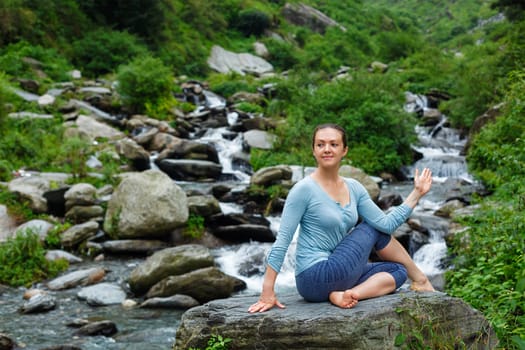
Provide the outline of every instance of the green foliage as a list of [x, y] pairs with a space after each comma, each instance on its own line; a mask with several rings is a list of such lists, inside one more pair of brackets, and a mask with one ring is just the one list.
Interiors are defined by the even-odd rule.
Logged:
[[9, 132], [4, 136], [0, 145], [0, 159], [4, 159], [9, 160], [12, 170], [16, 170], [29, 167], [33, 170], [39, 170], [41, 171], [54, 169], [53, 164], [59, 152], [61, 143], [62, 131], [62, 127], [57, 120], [39, 119], [32, 119], [28, 118], [20, 119], [7, 118], [6, 127]]
[[61, 239], [61, 234], [71, 227], [72, 225], [71, 223], [65, 222], [64, 224], [60, 224], [53, 227], [47, 234], [45, 240], [45, 247], [49, 249], [60, 249], [62, 248]]
[[263, 108], [259, 105], [247, 102], [241, 102], [236, 105], [236, 107], [237, 109], [244, 112], [248, 113], [259, 114], [263, 112]]
[[82, 69], [83, 73], [87, 76], [96, 77], [102, 74], [113, 72], [121, 65], [127, 63], [136, 57], [147, 53], [147, 49], [139, 43], [136, 37], [126, 32], [122, 32], [111, 30], [105, 28], [95, 30], [86, 34], [83, 38], [78, 40], [73, 43], [73, 60], [78, 67]]
[[138, 112], [145, 112], [146, 104], [150, 103], [150, 110], [152, 105], [164, 104], [166, 100], [173, 98], [171, 93], [173, 86], [173, 79], [170, 69], [164, 65], [160, 59], [149, 56], [136, 58], [128, 64], [120, 67], [117, 76], [119, 83], [117, 88], [122, 97], [124, 104]]
[[74, 178], [82, 178], [86, 176], [88, 171], [86, 163], [92, 151], [88, 141], [78, 137], [66, 138], [60, 149], [60, 153], [58, 154], [56, 163], [65, 171], [72, 174]]
[[253, 81], [251, 81], [249, 77], [240, 76], [239, 74], [235, 73], [230, 74], [212, 74], [209, 78], [210, 89], [214, 92], [226, 98], [231, 97], [235, 93], [240, 91], [251, 92], [256, 92], [256, 86]]
[[263, 34], [265, 30], [269, 28], [271, 24], [270, 17], [265, 13], [261, 11], [254, 9], [241, 10], [238, 16], [237, 20], [235, 24], [235, 28], [242, 32], [245, 36], [259, 36]]
[[194, 239], [200, 239], [203, 235], [205, 231], [205, 227], [204, 223], [205, 223], [204, 217], [200, 216], [201, 215], [190, 214], [185, 229], [183, 230], [183, 234], [188, 237]]
[[45, 257], [45, 251], [39, 239], [38, 234], [29, 229], [22, 232], [17, 233], [15, 237], [8, 238], [6, 242], [0, 245], [0, 283], [7, 284], [13, 286], [29, 286], [33, 283], [55, 276], [60, 272], [67, 268], [67, 261], [58, 261], [54, 262], [48, 261]]
[[412, 33], [398, 31], [392, 32], [384, 32], [380, 34], [378, 40], [380, 49], [379, 52], [379, 57], [387, 62], [395, 61], [409, 56], [419, 51], [422, 46], [421, 37], [416, 36]]
[[33, 13], [26, 8], [22, 7], [23, 0], [5, 0], [0, 3], [0, 47], [17, 41], [21, 38], [30, 36], [32, 27], [36, 20], [34, 13]]
[[[209, 339], [206, 347], [205, 350], [227, 350], [229, 347], [230, 342], [231, 344], [232, 339], [223, 337], [224, 336], [212, 334]], [[195, 348], [191, 347], [187, 350], [200, 350], [200, 348]]]
[[514, 21], [517, 21], [525, 18], [525, 2], [518, 0], [498, 0], [493, 2], [491, 6], [498, 9], [499, 11], [503, 11], [508, 18]]
[[494, 193], [491, 197], [483, 201], [480, 208], [473, 216], [463, 218], [460, 222], [469, 229], [456, 236], [450, 250], [452, 256], [456, 256], [453, 269], [447, 273], [447, 289], [453, 295], [460, 297], [482, 312], [489, 319], [496, 331], [502, 347], [509, 349], [522, 349], [525, 341], [525, 269], [523, 232], [525, 232], [525, 159], [523, 155], [525, 132], [524, 124], [525, 100], [525, 72], [520, 71], [512, 73], [508, 82], [509, 89], [506, 96], [503, 111], [496, 121], [485, 126], [473, 140], [467, 158], [471, 171], [485, 182]]
[[473, 139], [467, 158], [470, 170], [478, 175], [489, 188], [493, 189], [509, 185], [517, 180], [525, 178], [525, 156], [523, 151], [525, 147], [525, 71], [517, 71], [512, 74], [508, 81], [509, 88], [502, 113], [495, 122], [485, 126]]
[[0, 45], [3, 38], [4, 43], [13, 43], [23, 39], [33, 44], [37, 44], [47, 47], [57, 47], [60, 42], [70, 40], [84, 31], [87, 27], [89, 23], [85, 15], [80, 11], [76, 0], [56, 0], [49, 2], [22, 0], [5, 0], [0, 3], [0, 17], [2, 17], [0, 28], [0, 38]]
[[9, 214], [16, 222], [21, 223], [26, 222], [37, 217], [32, 211], [27, 200], [23, 200], [17, 195], [9, 191], [4, 187], [0, 185], [0, 203], [4, 204], [7, 207]]
[[129, 32], [151, 41], [161, 34], [162, 28], [165, 21], [164, 10], [161, 2], [153, 0], [134, 0], [110, 2], [99, 0], [94, 0], [90, 1], [78, 1], [80, 8], [95, 22], [105, 27], [112, 27], [119, 31]]
[[[411, 155], [409, 146], [413, 139], [413, 131], [414, 121], [411, 116], [402, 112], [401, 107], [403, 98], [395, 76], [370, 74], [366, 72], [356, 72], [351, 78], [328, 82], [306, 74], [295, 76], [277, 86], [277, 99], [285, 99], [287, 103], [287, 124], [277, 129], [279, 140], [272, 151], [252, 151], [252, 164], [255, 164], [254, 168], [276, 164], [293, 164], [314, 165], [314, 160], [311, 154], [311, 136], [306, 131], [312, 132], [316, 125], [327, 122], [334, 122], [343, 126], [347, 131], [349, 143], [349, 157], [353, 165], [361, 168], [370, 173], [377, 173], [381, 171], [393, 171], [409, 161]], [[369, 157], [363, 156], [358, 152], [366, 149], [371, 150], [366, 153]]]
[[299, 63], [298, 52], [292, 43], [283, 41], [271, 38], [264, 41], [265, 45], [270, 53], [268, 60], [274, 67], [274, 69], [284, 71], [292, 68]]
[[[13, 77], [42, 80], [42, 72], [54, 81], [64, 81], [68, 80], [67, 72], [71, 70], [72, 68], [68, 61], [55, 49], [51, 48], [46, 48], [39, 45], [32, 45], [26, 41], [23, 40], [0, 49], [0, 70]], [[37, 60], [40, 63], [32, 64], [27, 58]]]
[[7, 116], [7, 112], [5, 106], [7, 99], [8, 89], [8, 85], [6, 81], [5, 75], [0, 71], [0, 138], [4, 139], [2, 138], [4, 137], [2, 136], [6, 134]]
[[512, 337], [521, 337], [522, 341], [525, 333], [525, 263], [523, 255], [525, 248], [523, 233], [525, 229], [525, 208], [524, 203], [525, 193], [522, 185], [521, 194], [514, 199], [508, 198], [508, 205], [486, 201], [485, 205], [472, 217], [465, 218], [461, 221], [469, 229], [457, 236], [450, 252], [457, 257], [454, 262], [454, 269], [447, 273], [447, 290], [450, 294], [461, 298], [483, 313], [492, 324], [496, 332], [502, 348], [517, 349], [517, 344], [513, 344]]
[[461, 338], [461, 334], [455, 334], [453, 330], [445, 330], [440, 327], [443, 324], [435, 321], [443, 321], [444, 316], [438, 314], [436, 310], [429, 307], [424, 307], [418, 303], [417, 297], [415, 300], [405, 301], [408, 305], [396, 308], [396, 310], [401, 320], [400, 328], [401, 332], [395, 336], [394, 345], [404, 350], [430, 350], [469, 349]]

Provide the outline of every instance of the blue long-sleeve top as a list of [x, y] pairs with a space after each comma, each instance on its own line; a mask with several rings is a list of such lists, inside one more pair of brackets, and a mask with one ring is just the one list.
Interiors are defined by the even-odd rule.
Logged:
[[365, 188], [356, 180], [349, 178], [344, 179], [350, 193], [350, 201], [347, 205], [342, 206], [330, 197], [317, 182], [309, 176], [296, 183], [289, 192], [282, 213], [281, 222], [276, 239], [267, 257], [267, 264], [278, 273], [281, 268], [288, 248], [299, 225], [299, 233], [297, 241], [295, 276], [321, 260], [326, 260], [338, 244], [356, 224], [360, 216], [366, 222], [381, 232], [392, 233], [410, 216], [412, 209], [405, 204], [401, 204], [386, 214], [373, 202]]

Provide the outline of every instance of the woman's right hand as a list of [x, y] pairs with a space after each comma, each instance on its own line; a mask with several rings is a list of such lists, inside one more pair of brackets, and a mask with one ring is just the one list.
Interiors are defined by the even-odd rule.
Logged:
[[275, 293], [262, 293], [261, 296], [258, 301], [249, 307], [248, 312], [253, 313], [260, 312], [264, 312], [268, 310], [269, 310], [275, 306], [277, 306], [282, 309], [286, 307], [283, 304], [279, 302], [275, 295]]

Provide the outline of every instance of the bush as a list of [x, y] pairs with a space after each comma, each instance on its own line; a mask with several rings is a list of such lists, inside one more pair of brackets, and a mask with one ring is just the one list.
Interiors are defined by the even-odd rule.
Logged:
[[[354, 74], [353, 79], [328, 82], [321, 80], [315, 81], [307, 73], [291, 79], [277, 86], [278, 98], [287, 99], [287, 122], [277, 130], [279, 141], [271, 151], [252, 152], [252, 161], [257, 167], [278, 164], [295, 164], [314, 165], [314, 160], [311, 154], [311, 133], [317, 124], [329, 122], [338, 123], [348, 131], [349, 159], [353, 166], [359, 167], [370, 173], [376, 174], [382, 171], [396, 171], [404, 164], [408, 164], [411, 160], [410, 144], [414, 139], [414, 118], [402, 111], [403, 96], [393, 75], [377, 75], [361, 72]], [[362, 150], [366, 150], [366, 156], [361, 155]]]
[[281, 70], [287, 70], [292, 68], [299, 63], [298, 56], [292, 44], [282, 41], [274, 39], [270, 39], [264, 42], [270, 54], [269, 61], [276, 69]]
[[57, 170], [55, 160], [59, 152], [62, 142], [62, 128], [61, 121], [56, 120], [28, 119], [16, 119], [8, 118], [5, 127], [9, 132], [4, 135], [0, 144], [0, 159], [8, 159], [14, 170], [29, 167], [33, 170], [44, 171], [52, 171]]
[[169, 68], [164, 65], [160, 59], [149, 56], [136, 58], [130, 63], [119, 68], [117, 77], [118, 81], [117, 89], [121, 96], [124, 104], [132, 110], [140, 113], [146, 111], [146, 106], [149, 102], [149, 108], [153, 109], [152, 105], [157, 105], [171, 99], [175, 102], [171, 92], [173, 88], [173, 81], [172, 74]]
[[468, 229], [456, 237], [450, 249], [450, 254], [455, 257], [454, 268], [447, 273], [447, 289], [450, 294], [460, 297], [484, 314], [494, 327], [502, 348], [509, 349], [523, 349], [525, 344], [525, 262], [523, 254], [525, 247], [523, 236], [525, 228], [525, 157], [522, 152], [525, 147], [525, 104], [525, 72], [519, 71], [512, 74], [508, 82], [509, 89], [505, 99], [505, 106], [502, 113], [495, 122], [485, 126], [473, 140], [467, 158], [470, 170], [485, 182], [493, 192], [492, 196], [483, 201], [480, 209], [471, 216], [460, 220]]
[[17, 233], [15, 237], [8, 238], [6, 242], [0, 245], [0, 283], [7, 284], [13, 286], [24, 286], [28, 287], [32, 284], [47, 278], [54, 277], [69, 266], [66, 260], [48, 261], [45, 257], [45, 250], [40, 242], [39, 235], [28, 229], [22, 232]]
[[84, 71], [85, 75], [95, 77], [102, 74], [113, 72], [122, 64], [127, 63], [139, 55], [144, 55], [147, 51], [146, 47], [140, 44], [136, 37], [126, 32], [114, 31], [106, 29], [99, 29], [89, 33], [81, 39], [73, 43], [73, 61]]
[[485, 126], [473, 139], [467, 157], [470, 170], [479, 176], [489, 188], [494, 189], [511, 183], [517, 179], [525, 179], [525, 155], [523, 151], [525, 147], [525, 106], [523, 102], [525, 98], [525, 72], [519, 71], [511, 75], [508, 84], [511, 88], [507, 95], [505, 105], [502, 113], [495, 122]]
[[234, 25], [235, 29], [236, 28], [247, 37], [252, 35], [259, 36], [263, 34], [265, 30], [269, 28], [271, 24], [270, 17], [265, 13], [261, 11], [254, 9], [248, 9], [240, 12], [238, 16], [237, 21]]
[[[57, 81], [67, 81], [69, 78], [67, 74], [72, 68], [69, 62], [54, 49], [50, 48], [45, 48], [38, 45], [31, 45], [23, 40], [13, 44], [11, 44], [0, 50], [0, 71], [4, 71], [8, 75], [19, 78], [42, 80], [41, 72], [43, 72], [51, 79]], [[37, 69], [27, 61], [27, 58], [31, 58], [40, 62], [41, 66]]]

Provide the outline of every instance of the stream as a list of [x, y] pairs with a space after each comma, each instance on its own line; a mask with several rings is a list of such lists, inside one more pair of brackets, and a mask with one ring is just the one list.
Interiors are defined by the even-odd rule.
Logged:
[[[15, 340], [21, 349], [38, 350], [66, 344], [85, 350], [107, 349], [122, 350], [143, 350], [170, 349], [174, 341], [177, 328], [184, 310], [131, 308], [127, 309], [120, 305], [92, 307], [77, 298], [78, 288], [62, 291], [49, 291], [57, 300], [57, 307], [49, 312], [33, 314], [22, 314], [17, 311], [23, 304], [23, 288], [0, 288], [0, 331]], [[434, 184], [431, 191], [415, 208], [412, 217], [420, 220], [429, 230], [429, 241], [413, 252], [414, 261], [431, 279], [442, 278], [444, 268], [442, 261], [446, 254], [445, 234], [448, 226], [441, 220], [436, 220], [433, 212], [449, 198], [454, 191], [473, 185], [473, 181], [467, 172], [464, 157], [459, 154], [466, 142], [457, 131], [446, 127], [446, 117], [435, 127], [417, 127], [418, 143], [412, 147], [424, 157], [404, 170], [410, 176], [415, 168], [429, 167], [433, 172]], [[251, 242], [223, 247], [211, 250], [221, 271], [246, 281], [247, 287], [242, 294], [258, 294], [261, 288], [264, 268], [264, 256], [270, 248], [270, 243]], [[217, 148], [224, 173], [233, 174], [229, 182], [233, 181], [236, 186], [247, 186], [251, 176], [241, 170], [234, 170], [232, 166], [232, 155], [242, 150], [241, 136], [229, 141], [221, 136], [225, 128], [211, 129], [200, 138], [201, 142], [212, 143]], [[108, 271], [105, 281], [125, 285], [127, 277], [143, 259], [108, 257], [102, 262], [88, 261], [73, 265], [69, 271], [103, 265]], [[75, 328], [71, 326], [77, 319], [111, 320], [117, 325], [118, 333], [112, 337], [98, 336], [87, 337], [75, 335]], [[276, 293], [295, 291], [293, 254], [296, 242], [292, 242], [282, 270], [276, 281]], [[382, 193], [399, 193], [404, 199], [412, 188], [412, 181], [398, 183], [382, 184]], [[242, 207], [230, 203], [220, 203], [223, 213], [242, 212]], [[271, 223], [272, 231], [277, 232], [280, 222], [280, 217], [267, 217]], [[209, 184], [179, 183], [182, 188], [209, 186]], [[303, 172], [298, 166], [294, 174], [295, 181]], [[237, 116], [233, 113], [227, 116], [232, 125]]]

